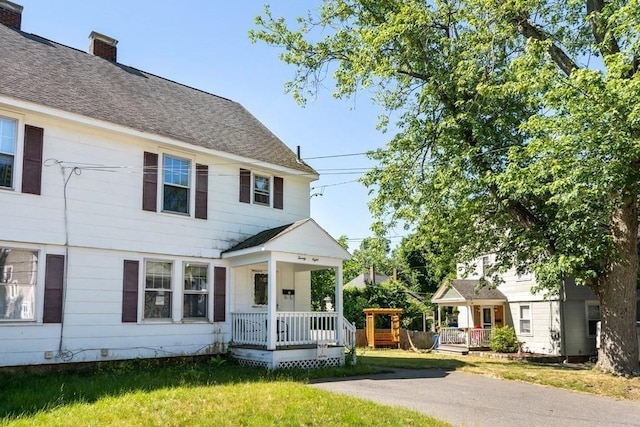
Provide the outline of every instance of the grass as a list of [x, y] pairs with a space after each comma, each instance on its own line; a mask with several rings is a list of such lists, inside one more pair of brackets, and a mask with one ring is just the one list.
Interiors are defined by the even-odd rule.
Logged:
[[636, 400], [640, 401], [640, 378], [625, 378], [603, 373], [596, 369], [593, 364], [568, 365], [558, 364], [539, 364], [508, 359], [465, 356], [446, 355], [435, 353], [416, 353], [399, 350], [364, 350], [358, 356], [358, 362], [364, 367], [376, 367], [417, 369], [438, 368], [446, 370], [455, 370], [510, 380], [520, 381], [582, 392], [619, 399]]
[[305, 386], [311, 378], [360, 375], [378, 371], [378, 367], [362, 365], [354, 367], [269, 372], [264, 370], [244, 368], [217, 358], [208, 363], [145, 360], [103, 364], [96, 370], [38, 374], [28, 373], [0, 374], [0, 426], [58, 426], [97, 425], [158, 426], [243, 425], [247, 426], [292, 425], [318, 426], [335, 425], [443, 426], [447, 424], [413, 411], [381, 405], [361, 399], [351, 398]]

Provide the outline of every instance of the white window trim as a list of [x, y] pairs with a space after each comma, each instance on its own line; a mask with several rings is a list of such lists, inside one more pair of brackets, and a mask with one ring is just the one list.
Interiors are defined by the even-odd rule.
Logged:
[[[589, 306], [596, 306], [600, 307], [600, 305], [599, 301], [593, 300], [587, 300], [589, 301], [585, 301], [585, 336], [588, 338], [594, 338], [598, 335], [595, 332], [593, 335], [589, 333]], [[600, 322], [601, 318], [597, 320]]]
[[[251, 303], [252, 307], [259, 308], [264, 308], [268, 306], [268, 291], [269, 293], [268, 284], [268, 271], [264, 270], [252, 270], [250, 276], [251, 280], [250, 284], [251, 288]], [[255, 276], [259, 274], [267, 275], [267, 287], [266, 292], [267, 304], [257, 304], [255, 301], [256, 297], [255, 292]]]
[[12, 178], [12, 187], [0, 187], [0, 191], [14, 192], [19, 195], [21, 192], [16, 190], [21, 188], [22, 184], [22, 179], [24, 140], [24, 115], [6, 110], [0, 110], [0, 117], [15, 121], [17, 127], [16, 132], [14, 160], [14, 164], [12, 170], [13, 175]]
[[[19, 324], [42, 324], [42, 310], [44, 302], [44, 279], [45, 275], [43, 259], [46, 257], [43, 251], [32, 247], [14, 244], [7, 245], [7, 244], [0, 243], [0, 247], [35, 253], [37, 258], [37, 262], [36, 271], [34, 272], [35, 282], [29, 284], [32, 288], [34, 294], [33, 299], [33, 307], [32, 305], [33, 315], [31, 319], [0, 319], [0, 325]], [[13, 282], [8, 284], [12, 286]]]
[[[143, 260], [142, 277], [140, 281], [139, 288], [138, 305], [139, 303], [139, 318], [141, 323], [169, 323], [174, 322], [177, 316], [181, 316], [180, 304], [180, 300], [176, 301], [176, 300], [181, 294], [181, 292], [176, 292], [176, 264], [177, 264], [175, 260], [167, 259], [145, 258]], [[171, 276], [171, 288], [168, 290], [171, 294], [171, 312], [169, 317], [161, 318], [145, 318], [145, 303], [146, 293], [147, 263], [149, 262], [164, 263], [170, 263], [172, 267]]]
[[[208, 323], [212, 321], [213, 299], [213, 279], [212, 275], [213, 271], [212, 266], [208, 263], [196, 261], [183, 261], [182, 264], [180, 299], [180, 315], [183, 322], [194, 323]], [[204, 292], [190, 291], [186, 291], [184, 287], [185, 275], [185, 270], [188, 265], [206, 268], [207, 278], [206, 288]], [[207, 312], [206, 317], [186, 317], [183, 308], [185, 295], [193, 295], [196, 294], [198, 295], [203, 294], [207, 296], [206, 308]]]
[[[531, 303], [524, 304], [518, 304], [518, 328], [520, 335], [527, 336], [533, 336], [533, 323], [532, 318], [533, 308]], [[529, 320], [529, 332], [522, 332], [522, 320]], [[528, 319], [520, 316], [522, 316], [522, 307], [528, 307], [529, 315]]]
[[[158, 182], [156, 190], [157, 192], [157, 202], [156, 211], [161, 214], [175, 217], [194, 218], [195, 212], [196, 161], [196, 156], [190, 153], [165, 149], [159, 147], [155, 152], [158, 156]], [[188, 213], [175, 212], [164, 209], [164, 161], [166, 155], [180, 160], [185, 160], [189, 162], [189, 196]]]
[[[273, 191], [274, 193], [273, 184], [274, 184], [273, 175], [265, 173], [252, 171], [251, 176], [251, 199], [253, 205], [259, 206], [272, 208], [273, 204]], [[255, 186], [256, 180], [256, 176], [267, 179], [269, 183], [269, 190], [268, 194], [269, 202], [267, 203], [257, 202], [255, 198], [256, 191]]]

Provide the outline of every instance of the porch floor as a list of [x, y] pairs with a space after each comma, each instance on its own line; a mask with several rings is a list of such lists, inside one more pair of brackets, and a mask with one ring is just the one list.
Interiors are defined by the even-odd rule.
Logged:
[[458, 354], [465, 355], [469, 353], [469, 349], [466, 345], [446, 344], [440, 344], [436, 350], [438, 352], [454, 354]]
[[[317, 344], [302, 344], [300, 345], [277, 345], [275, 350], [270, 351], [289, 350], [312, 349], [317, 349]], [[237, 344], [230, 344], [228, 348], [238, 348], [256, 350], [260, 350], [267, 351], [267, 345], [259, 345]], [[328, 348], [341, 347], [341, 346], [329, 344], [327, 346]]]

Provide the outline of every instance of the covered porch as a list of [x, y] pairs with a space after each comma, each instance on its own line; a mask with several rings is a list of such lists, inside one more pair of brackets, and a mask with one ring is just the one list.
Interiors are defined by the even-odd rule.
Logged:
[[438, 304], [437, 321], [440, 326], [439, 334], [439, 349], [443, 351], [451, 351], [465, 354], [470, 350], [485, 349], [490, 347], [491, 332], [495, 329], [505, 325], [506, 297], [498, 289], [480, 286], [479, 280], [454, 280], [442, 285], [434, 295], [432, 302]]
[[[355, 346], [355, 327], [343, 318], [342, 287], [342, 262], [350, 257], [349, 253], [311, 219], [301, 221], [261, 232], [226, 251], [223, 256], [230, 264], [232, 291], [230, 296], [231, 316], [231, 352], [242, 364], [272, 369], [298, 367], [338, 366], [344, 364], [346, 348], [350, 349]], [[311, 271], [332, 268], [335, 272], [335, 287], [323, 311], [311, 311]]]

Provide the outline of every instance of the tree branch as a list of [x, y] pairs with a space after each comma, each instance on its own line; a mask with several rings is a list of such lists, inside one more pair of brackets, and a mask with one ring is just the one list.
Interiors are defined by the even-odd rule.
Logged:
[[541, 41], [551, 41], [551, 44], [549, 45], [548, 52], [553, 60], [564, 73], [568, 76], [575, 70], [579, 68], [577, 64], [554, 42], [552, 41], [552, 37], [542, 29], [530, 22], [526, 16], [521, 16], [511, 20], [516, 27], [517, 31], [526, 37]]
[[600, 51], [603, 56], [619, 53], [620, 49], [616, 39], [609, 34], [607, 34], [607, 28], [606, 24], [602, 18], [601, 14], [604, 8], [604, 0], [586, 0], [587, 10], [587, 15], [594, 38], [600, 47]]

